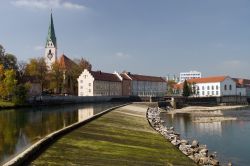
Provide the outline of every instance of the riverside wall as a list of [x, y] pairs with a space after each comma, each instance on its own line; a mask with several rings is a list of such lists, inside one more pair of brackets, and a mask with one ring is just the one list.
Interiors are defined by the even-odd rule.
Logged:
[[28, 99], [28, 103], [32, 105], [48, 105], [67, 104], [74, 104], [87, 103], [91, 103], [110, 102], [125, 102], [136, 101], [140, 99], [128, 96], [36, 96]]

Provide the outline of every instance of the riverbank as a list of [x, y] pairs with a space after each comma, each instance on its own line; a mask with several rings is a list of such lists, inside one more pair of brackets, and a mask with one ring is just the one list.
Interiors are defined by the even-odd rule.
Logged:
[[164, 125], [165, 121], [160, 117], [160, 112], [159, 108], [155, 107], [156, 108], [149, 108], [147, 112], [147, 118], [152, 127], [153, 128], [166, 138], [172, 144], [177, 147], [180, 151], [191, 159], [195, 162], [200, 165], [213, 166], [219, 166], [219, 161], [215, 159], [215, 155], [210, 155], [208, 154], [208, 150], [206, 145], [199, 145], [199, 142], [196, 140], [192, 140], [194, 141], [190, 144], [188, 140], [182, 139], [181, 138], [180, 134], [175, 131], [173, 127], [169, 127], [169, 128]]
[[66, 135], [60, 139], [51, 146], [35, 160], [30, 165], [110, 165], [108, 166], [117, 165], [172, 165], [193, 166], [197, 165], [193, 161], [180, 152], [177, 148], [170, 143], [165, 141], [165, 139], [154, 130], [149, 124], [146, 118], [146, 111], [148, 107], [146, 106], [136, 104], [132, 104], [121, 108], [116, 109]]

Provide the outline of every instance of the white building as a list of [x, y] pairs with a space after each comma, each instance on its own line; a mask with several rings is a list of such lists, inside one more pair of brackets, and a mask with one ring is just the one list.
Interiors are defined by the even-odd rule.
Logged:
[[184, 82], [186, 80], [197, 78], [201, 78], [201, 72], [195, 71], [192, 71], [188, 72], [181, 72], [180, 75], [180, 82]]
[[120, 79], [114, 74], [101, 72], [102, 71], [88, 71], [86, 68], [81, 74], [78, 79], [78, 96], [121, 96], [122, 94], [122, 84]]
[[126, 73], [121, 73], [131, 79], [131, 94], [134, 96], [142, 96], [140, 97], [147, 96], [163, 96], [166, 94], [167, 90], [167, 84], [166, 80], [161, 77], [149, 76], [135, 74], [131, 74], [130, 72]]
[[200, 78], [192, 79], [188, 80], [188, 84], [189, 82], [193, 87], [194, 90], [195, 88], [195, 93], [194, 95], [198, 97], [218, 96], [232, 96], [237, 95], [242, 96], [246, 96], [246, 88], [237, 86], [235, 80], [228, 76], [220, 76], [216, 77], [212, 77]]

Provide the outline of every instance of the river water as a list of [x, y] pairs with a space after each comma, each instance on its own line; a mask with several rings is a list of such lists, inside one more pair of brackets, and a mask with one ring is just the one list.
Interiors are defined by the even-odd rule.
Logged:
[[[193, 139], [197, 139], [201, 144], [205, 144], [209, 150], [209, 152], [216, 152], [217, 157], [221, 164], [226, 164], [230, 161], [233, 165], [238, 166], [250, 166], [250, 108], [239, 110], [215, 111], [207, 111], [207, 115], [197, 113], [193, 114], [187, 114], [183, 113], [172, 115], [164, 113], [161, 114], [161, 118], [165, 119], [166, 121], [165, 125], [169, 127], [170, 126], [174, 126], [176, 131], [180, 133], [182, 138], [187, 139], [191, 142]], [[213, 117], [219, 117], [235, 119], [237, 120], [214, 121], [208, 122], [197, 122], [197, 119], [201, 119], [205, 117], [204, 116], [208, 118]]]
[[1, 110], [0, 113], [0, 165], [6, 162], [45, 136], [55, 131], [77, 122], [82, 121], [98, 113], [103, 111], [108, 108], [122, 104], [120, 103], [103, 103], [101, 104], [91, 104], [68, 106], [59, 106], [35, 108], [14, 109], [8, 110]]

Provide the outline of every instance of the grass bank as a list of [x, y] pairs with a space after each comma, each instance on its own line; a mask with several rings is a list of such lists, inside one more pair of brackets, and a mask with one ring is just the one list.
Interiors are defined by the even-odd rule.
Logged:
[[36, 160], [31, 163], [31, 165], [96, 165], [100, 166], [105, 165], [111, 166], [124, 165], [176, 165], [189, 166], [196, 165], [194, 162], [181, 153], [178, 149], [168, 142], [159, 134], [150, 127], [145, 116], [147, 106], [130, 105], [115, 110], [73, 131], [57, 141], [51, 146], [41, 155]]
[[15, 107], [15, 103], [11, 102], [4, 101], [0, 101], [0, 108], [11, 108]]

